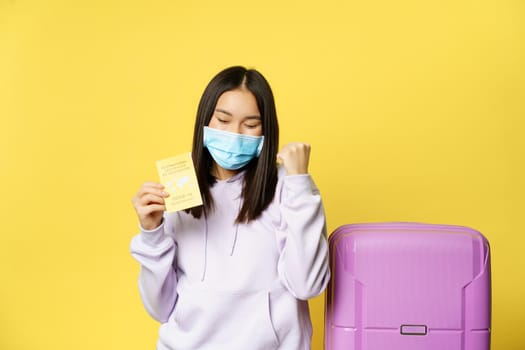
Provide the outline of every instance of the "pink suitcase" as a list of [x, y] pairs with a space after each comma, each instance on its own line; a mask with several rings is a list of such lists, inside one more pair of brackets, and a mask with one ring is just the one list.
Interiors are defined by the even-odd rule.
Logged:
[[330, 258], [332, 277], [326, 293], [325, 326], [325, 350], [490, 350], [491, 288], [489, 244], [483, 235], [473, 229], [457, 226], [410, 223], [381, 223], [377, 224], [357, 224], [341, 226], [330, 236]]

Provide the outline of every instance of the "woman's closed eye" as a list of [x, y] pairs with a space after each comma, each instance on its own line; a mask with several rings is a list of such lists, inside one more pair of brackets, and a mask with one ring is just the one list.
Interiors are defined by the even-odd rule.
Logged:
[[258, 127], [262, 124], [260, 123], [245, 123], [245, 125], [244, 123], [245, 127], [250, 128], [248, 129], [253, 129]]
[[225, 124], [223, 123], [227, 123], [230, 121], [226, 119], [221, 117], [215, 116], [215, 119], [219, 122]]

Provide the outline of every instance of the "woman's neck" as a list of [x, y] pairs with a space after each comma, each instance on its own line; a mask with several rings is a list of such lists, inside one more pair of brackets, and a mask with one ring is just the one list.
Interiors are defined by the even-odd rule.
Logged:
[[239, 172], [238, 170], [231, 170], [225, 169], [221, 167], [215, 163], [210, 174], [219, 180], [226, 180], [230, 178]]

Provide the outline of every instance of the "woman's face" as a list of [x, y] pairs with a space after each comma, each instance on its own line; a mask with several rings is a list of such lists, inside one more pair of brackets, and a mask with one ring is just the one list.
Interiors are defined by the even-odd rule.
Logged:
[[224, 92], [218, 99], [214, 112], [208, 126], [219, 130], [248, 135], [255, 136], [262, 136], [262, 119], [257, 104], [255, 96], [247, 89], [240, 88]]

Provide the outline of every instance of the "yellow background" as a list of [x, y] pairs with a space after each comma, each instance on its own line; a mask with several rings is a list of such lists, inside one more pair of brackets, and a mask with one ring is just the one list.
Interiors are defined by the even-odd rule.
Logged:
[[[249, 65], [263, 72], [274, 88], [282, 133], [281, 144], [298, 140], [312, 143], [311, 171], [324, 197], [330, 232], [344, 223], [397, 220], [466, 225], [482, 231], [491, 242], [493, 265], [493, 350], [523, 349], [525, 345], [525, 247], [524, 216], [525, 4], [522, 0], [438, 1], [276, 1], [116, 1], [0, 0], [0, 349], [154, 349], [158, 326], [141, 307], [137, 286], [138, 266], [129, 254], [129, 241], [138, 229], [130, 200], [143, 181], [156, 178], [155, 161], [190, 150], [196, 105], [206, 84], [219, 70], [233, 64]], [[314, 350], [323, 348], [323, 295], [311, 302], [314, 327]]]

